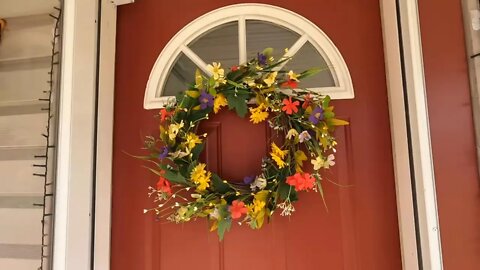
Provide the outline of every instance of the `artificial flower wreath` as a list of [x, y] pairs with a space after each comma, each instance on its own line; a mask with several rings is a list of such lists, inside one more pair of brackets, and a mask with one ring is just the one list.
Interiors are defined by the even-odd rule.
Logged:
[[[276, 62], [272, 56], [272, 49], [266, 49], [246, 64], [235, 66], [226, 74], [220, 63], [215, 63], [207, 66], [212, 76], [207, 77], [196, 71], [195, 83], [166, 104], [159, 112], [160, 132], [159, 138], [147, 136], [144, 147], [151, 153], [145, 159], [153, 163], [155, 168], [148, 168], [160, 177], [156, 186], [149, 188], [149, 196], [154, 197], [155, 207], [144, 211], [152, 211], [159, 217], [175, 223], [187, 222], [199, 218], [207, 218], [211, 224], [211, 230], [217, 230], [220, 240], [231, 225], [235, 220], [240, 224], [247, 224], [253, 229], [259, 229], [273, 214], [276, 209], [280, 207], [282, 216], [290, 216], [295, 209], [292, 203], [298, 199], [297, 192], [313, 190], [320, 193], [323, 199], [321, 171], [329, 168], [335, 164], [334, 157], [336, 142], [333, 133], [335, 126], [349, 124], [345, 121], [336, 119], [328, 96], [322, 96], [316, 92], [297, 88], [299, 80], [317, 73], [320, 69], [310, 69], [298, 74], [293, 71], [278, 70], [280, 66], [289, 59], [285, 57]], [[277, 134], [285, 138], [282, 146], [272, 142], [269, 157], [262, 158], [261, 175], [245, 176], [243, 183], [233, 183], [209, 170], [205, 163], [200, 162], [199, 157], [204, 147], [204, 140], [209, 134], [195, 134], [199, 123], [227, 106], [241, 117], [245, 117], [248, 112], [251, 123], [257, 124], [267, 121]], [[313, 165], [313, 173], [303, 171], [304, 162], [309, 162]]]

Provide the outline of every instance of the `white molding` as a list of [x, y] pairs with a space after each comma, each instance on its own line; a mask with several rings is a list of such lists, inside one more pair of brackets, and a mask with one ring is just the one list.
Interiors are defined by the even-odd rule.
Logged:
[[469, 69], [469, 74], [471, 94], [473, 117], [474, 122], [476, 143], [477, 161], [478, 169], [480, 174], [480, 56], [476, 56], [472, 60], [471, 56], [480, 53], [480, 31], [478, 28], [480, 25], [480, 4], [478, 0], [462, 0], [465, 33], [466, 45]]
[[64, 1], [63, 12], [63, 24], [60, 96], [59, 121], [59, 128], [57, 148], [57, 166], [55, 209], [53, 267], [56, 270], [90, 270], [91, 254], [92, 205], [94, 154], [96, 68], [97, 44], [97, 29], [98, 9], [96, 0], [71, 0]]
[[94, 245], [95, 243], [94, 256], [94, 270], [103, 270], [110, 269], [111, 217], [112, 175], [113, 131], [114, 115], [114, 91], [116, 35], [116, 6], [110, 4], [110, 0], [101, 0], [101, 6], [99, 62], [99, 79], [97, 135], [96, 185], [95, 224]]
[[402, 31], [406, 86], [407, 90], [413, 162], [416, 188], [418, 219], [423, 269], [432, 269], [439, 270], [443, 269], [440, 235], [440, 231], [436, 198], [435, 180], [430, 135], [424, 72], [423, 67], [423, 60], [418, 7], [416, 0], [399, 1], [399, 3]]
[[[311, 90], [318, 91], [323, 94], [328, 94], [334, 99], [350, 99], [354, 98], [354, 93], [351, 78], [346, 64], [338, 49], [325, 33], [314, 24], [302, 16], [286, 9], [270, 5], [262, 4], [237, 4], [220, 8], [212, 11], [196, 19], [184, 27], [169, 41], [160, 54], [153, 67], [148, 80], [145, 93], [144, 104], [144, 109], [154, 109], [163, 107], [164, 103], [172, 97], [161, 97], [162, 89], [171, 68], [181, 51], [192, 41], [200, 35], [216, 27], [229, 22], [247, 20], [259, 20], [273, 23], [287, 28], [297, 33], [302, 37], [300, 41], [309, 41], [322, 56], [326, 61], [328, 66], [333, 68], [332, 74], [336, 83], [337, 87], [317, 88], [311, 88]], [[197, 64], [201, 63], [199, 58], [189, 58]], [[246, 52], [240, 55], [241, 59], [245, 57]], [[243, 29], [240, 24], [239, 31]], [[201, 65], [199, 67], [203, 69], [206, 68]]]
[[412, 193], [412, 185], [410, 171], [410, 161], [408, 145], [406, 115], [402, 78], [400, 45], [398, 32], [396, 0], [385, 0], [380, 2], [382, 15], [382, 24], [386, 73], [390, 118], [390, 125], [392, 141], [397, 205], [397, 209], [403, 269], [412, 270], [419, 270], [418, 260], [413, 198]]
[[114, 4], [116, 6], [128, 4], [134, 3], [136, 1], [134, 0], [110, 0], [110, 2]]

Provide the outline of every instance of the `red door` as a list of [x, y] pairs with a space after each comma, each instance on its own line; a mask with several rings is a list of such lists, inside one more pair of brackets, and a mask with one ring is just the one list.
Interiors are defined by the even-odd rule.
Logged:
[[[196, 18], [219, 7], [240, 2], [231, 0], [227, 1], [200, 0], [194, 1], [168, 1], [145, 0], [118, 8], [115, 120], [112, 237], [112, 270], [172, 269], [231, 270], [249, 269], [288, 270], [339, 269], [388, 270], [401, 269], [401, 262], [389, 125], [388, 107], [383, 54], [379, 0], [355, 1], [282, 0], [261, 2], [286, 8], [302, 15], [316, 24], [332, 39], [344, 57], [351, 74], [355, 90], [355, 98], [351, 100], [335, 101], [337, 115], [351, 123], [348, 127], [338, 129], [336, 133], [339, 144], [336, 165], [328, 177], [333, 182], [324, 182], [328, 212], [317, 193], [303, 193], [291, 219], [276, 215], [272, 222], [256, 232], [245, 227], [235, 226], [227, 233], [223, 242], [219, 242], [215, 233], [209, 233], [206, 221], [198, 221], [179, 225], [155, 221], [153, 216], [143, 214], [143, 209], [152, 206], [151, 199], [147, 197], [147, 187], [155, 183], [156, 177], [142, 167], [142, 162], [132, 158], [124, 153], [140, 153], [143, 135], [157, 134], [158, 124], [153, 116], [156, 112], [143, 110], [144, 89], [152, 66], [165, 44], [184, 26]], [[248, 173], [255, 173], [259, 166], [261, 157], [266, 155], [269, 130], [266, 126], [255, 126], [229, 113], [223, 113], [204, 123], [202, 128], [210, 133], [205, 157], [210, 169], [229, 179], [241, 179]]]

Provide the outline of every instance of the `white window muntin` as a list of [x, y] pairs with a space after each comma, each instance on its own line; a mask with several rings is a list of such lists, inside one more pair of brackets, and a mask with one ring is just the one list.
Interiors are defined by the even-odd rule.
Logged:
[[279, 7], [262, 4], [238, 4], [216, 9], [194, 20], [178, 32], [167, 44], [158, 57], [153, 67], [147, 84], [144, 102], [144, 109], [150, 109], [161, 108], [170, 97], [162, 96], [163, 87], [170, 72], [179, 54], [183, 53], [205, 73], [209, 74], [204, 61], [187, 46], [196, 38], [216, 27], [234, 21], [238, 21], [239, 37], [239, 64], [245, 63], [247, 59], [246, 42], [246, 20], [256, 20], [268, 22], [284, 27], [298, 33], [300, 37], [289, 49], [287, 56], [293, 56], [306, 42], [310, 42], [325, 60], [331, 70], [332, 76], [335, 82], [335, 87], [308, 88], [330, 96], [334, 99], [354, 99], [353, 87], [349, 71], [343, 58], [337, 48], [324, 32], [320, 30], [317, 26], [305, 18], [291, 11]]

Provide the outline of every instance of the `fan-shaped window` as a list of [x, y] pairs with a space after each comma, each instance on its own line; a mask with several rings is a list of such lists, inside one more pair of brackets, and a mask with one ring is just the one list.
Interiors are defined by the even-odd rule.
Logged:
[[162, 107], [165, 101], [180, 91], [185, 90], [188, 84], [193, 82], [195, 70], [198, 68], [208, 75], [207, 63], [220, 62], [225, 68], [244, 63], [255, 56], [265, 48], [270, 47], [274, 49], [274, 56], [277, 60], [284, 56], [292, 56], [291, 60], [285, 63], [281, 68], [300, 72], [312, 67], [317, 67], [325, 69], [317, 75], [303, 80], [299, 86], [330, 95], [333, 99], [348, 99], [354, 97], [351, 79], [346, 65], [340, 53], [328, 37], [316, 26], [305, 18], [288, 10], [273, 6], [261, 4], [241, 4], [221, 8], [206, 14], [187, 25], [167, 44], [158, 58], [152, 70], [146, 89], [144, 107], [150, 109]]

